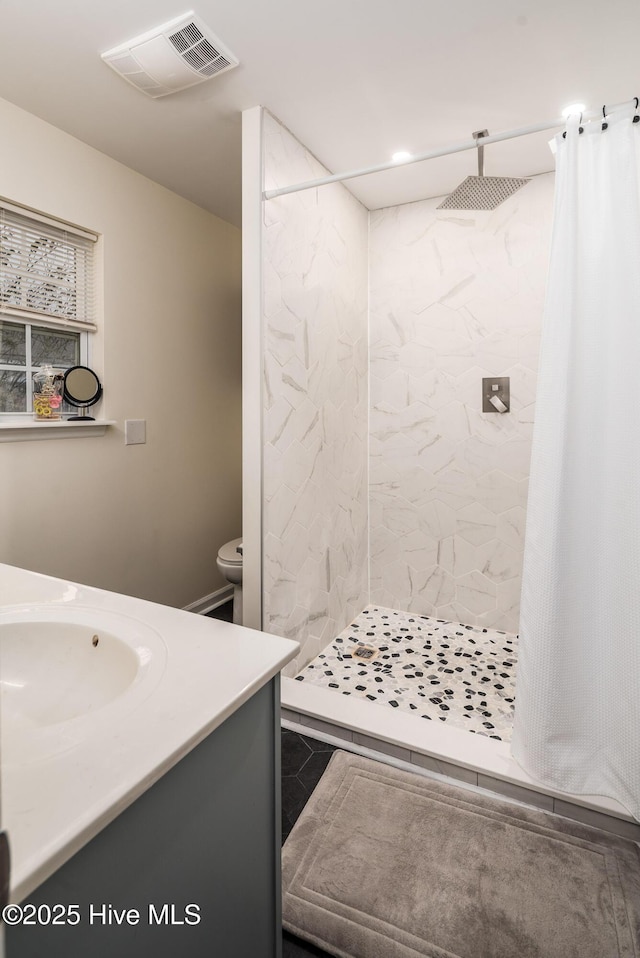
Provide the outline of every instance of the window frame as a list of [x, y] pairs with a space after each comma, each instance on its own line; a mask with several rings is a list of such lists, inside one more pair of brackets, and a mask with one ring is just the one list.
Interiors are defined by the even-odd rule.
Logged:
[[[50, 312], [28, 306], [22, 296], [19, 303], [3, 302], [0, 298], [0, 322], [23, 326], [25, 330], [25, 364], [5, 363], [0, 357], [0, 371], [24, 372], [26, 376], [26, 411], [0, 410], [0, 424], [23, 423], [33, 420], [33, 376], [41, 366], [32, 364], [32, 331], [44, 330], [74, 333], [79, 336], [79, 364], [88, 366], [91, 362], [92, 342], [98, 330], [95, 314], [97, 307], [95, 300], [98, 272], [98, 233], [19, 205], [0, 197], [0, 224], [18, 233], [15, 250], [18, 266], [10, 262], [8, 256], [4, 263], [0, 262], [0, 274], [10, 281], [13, 276], [28, 278], [29, 268], [25, 264], [25, 257], [32, 256], [34, 247], [40, 239], [57, 242], [62, 245], [62, 256], [66, 246], [76, 251], [74, 265], [82, 264], [73, 271], [73, 282], [68, 285], [75, 308], [79, 304], [83, 307], [81, 316]], [[36, 280], [47, 286], [47, 272], [40, 273], [36, 268], [33, 273]], [[65, 366], [53, 364], [54, 368], [62, 370]], [[72, 415], [71, 411], [65, 411], [63, 418]], [[53, 253], [54, 262], [58, 251], [54, 246]], [[35, 243], [28, 245], [35, 238]]]
[[[33, 322], [20, 322], [15, 318], [11, 318], [0, 312], [0, 323], [7, 322], [23, 326], [25, 330], [25, 365], [3, 363], [0, 358], [0, 372], [25, 372], [26, 378], [26, 409], [22, 411], [5, 411], [0, 408], [0, 422], [30, 420], [34, 417], [33, 404], [33, 376], [42, 366], [32, 364], [32, 353], [31, 332], [34, 328], [37, 332], [43, 329], [76, 333], [79, 337], [79, 364], [90, 366], [90, 348], [89, 331], [85, 331], [56, 326], [37, 324]], [[55, 370], [63, 370], [62, 366], [52, 364]], [[73, 415], [73, 410], [65, 410], [65, 415]]]

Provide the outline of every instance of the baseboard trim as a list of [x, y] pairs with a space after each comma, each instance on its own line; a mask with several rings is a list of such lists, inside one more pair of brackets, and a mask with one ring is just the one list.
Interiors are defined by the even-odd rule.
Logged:
[[206, 614], [216, 608], [233, 598], [234, 590], [234, 586], [230, 584], [202, 598], [191, 603], [183, 608], [183, 610], [199, 614]]

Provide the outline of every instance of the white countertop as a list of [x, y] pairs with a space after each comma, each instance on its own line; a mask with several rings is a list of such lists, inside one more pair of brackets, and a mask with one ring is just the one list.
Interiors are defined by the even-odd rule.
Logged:
[[114, 706], [109, 711], [109, 721], [93, 723], [89, 737], [60, 753], [34, 762], [3, 765], [0, 782], [1, 825], [8, 830], [12, 857], [11, 901], [25, 900], [31, 892], [281, 670], [299, 651], [295, 642], [206, 617], [0, 564], [0, 616], [47, 605], [84, 614], [90, 609], [137, 620], [156, 632], [167, 650], [162, 672], [150, 694], [118, 715]]

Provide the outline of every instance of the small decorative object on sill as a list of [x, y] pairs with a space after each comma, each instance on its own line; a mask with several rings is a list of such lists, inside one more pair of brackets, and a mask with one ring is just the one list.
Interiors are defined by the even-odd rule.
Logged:
[[56, 371], [49, 365], [43, 365], [33, 378], [33, 399], [34, 419], [38, 421], [55, 421], [61, 419], [61, 407], [63, 399], [64, 374]]
[[81, 365], [77, 365], [67, 369], [64, 375], [64, 385], [63, 394], [65, 401], [76, 407], [80, 410], [80, 414], [69, 417], [69, 421], [94, 420], [94, 417], [87, 415], [88, 408], [100, 400], [103, 390], [96, 373], [88, 367]]

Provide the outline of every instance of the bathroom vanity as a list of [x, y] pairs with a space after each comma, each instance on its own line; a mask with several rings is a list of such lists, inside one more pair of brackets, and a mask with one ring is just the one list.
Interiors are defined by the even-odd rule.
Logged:
[[3, 828], [8, 831], [12, 855], [11, 902], [20, 907], [6, 913], [19, 923], [6, 928], [6, 958], [32, 958], [51, 955], [135, 958], [183, 955], [187, 958], [278, 958], [280, 951], [279, 671], [299, 649], [294, 642], [205, 617], [0, 565], [0, 680], [3, 690], [1, 807]]

